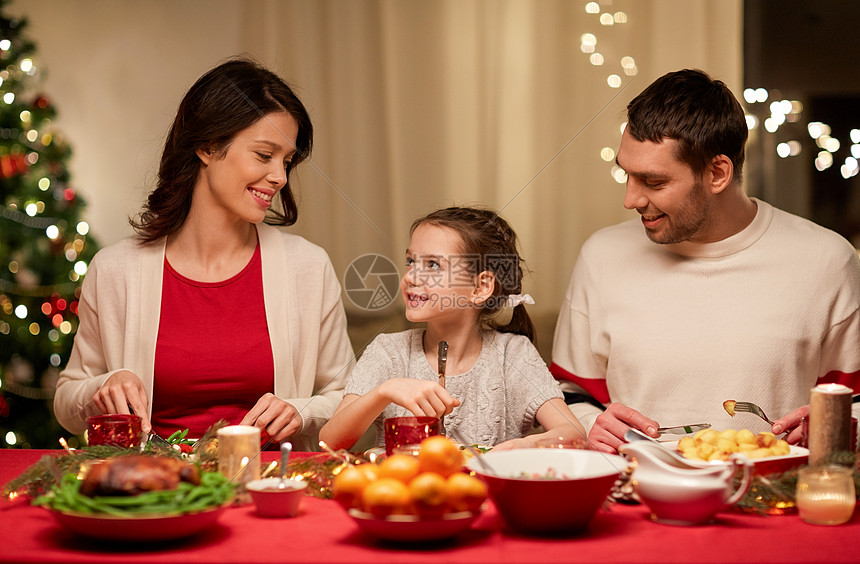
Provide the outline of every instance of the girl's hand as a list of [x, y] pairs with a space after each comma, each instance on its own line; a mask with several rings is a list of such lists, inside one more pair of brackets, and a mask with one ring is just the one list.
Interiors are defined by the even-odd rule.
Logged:
[[498, 444], [493, 447], [493, 451], [502, 450], [508, 450], [520, 448], [531, 448], [535, 446], [530, 442], [526, 437], [508, 440]]
[[147, 408], [148, 402], [145, 389], [139, 377], [129, 370], [120, 370], [111, 375], [96, 392], [93, 397], [93, 401], [99, 410], [105, 414], [129, 414], [133, 413], [141, 417], [141, 432], [148, 433], [152, 430]]
[[395, 378], [387, 381], [380, 386], [382, 394], [390, 401], [407, 409], [417, 416], [439, 417], [450, 413], [456, 407], [460, 405], [459, 400], [450, 395], [447, 390], [434, 381], [409, 379], [405, 378]]
[[297, 433], [302, 428], [302, 418], [294, 406], [271, 393], [266, 393], [245, 416], [239, 424], [246, 425], [252, 425], [264, 431], [275, 441], [279, 442]]

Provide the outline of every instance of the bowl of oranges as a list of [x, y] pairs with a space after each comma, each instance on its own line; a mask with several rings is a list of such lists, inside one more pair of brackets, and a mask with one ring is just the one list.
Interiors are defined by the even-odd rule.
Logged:
[[484, 482], [463, 470], [464, 458], [459, 446], [444, 436], [435, 436], [424, 440], [414, 454], [395, 453], [378, 463], [365, 463], [346, 466], [333, 478], [332, 491], [334, 499], [342, 505], [364, 533], [381, 540], [415, 542], [436, 540], [453, 537], [469, 528], [479, 514], [488, 495], [487, 487]]

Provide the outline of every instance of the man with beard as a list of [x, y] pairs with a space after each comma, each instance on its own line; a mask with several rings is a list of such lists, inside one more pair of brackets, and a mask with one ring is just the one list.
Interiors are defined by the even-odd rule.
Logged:
[[[598, 231], [582, 246], [556, 327], [551, 372], [561, 381], [569, 407], [589, 431], [590, 447], [614, 453], [631, 426], [656, 438], [658, 427], [708, 422], [718, 429], [745, 428], [783, 433], [790, 444], [800, 441], [800, 418], [808, 413], [809, 390], [817, 384], [836, 382], [860, 392], [860, 260], [854, 248], [840, 235], [746, 195], [740, 182], [748, 129], [743, 110], [726, 85], [697, 70], [683, 70], [660, 77], [628, 105], [628, 117], [616, 161], [628, 173], [624, 206], [639, 213], [643, 230], [635, 219]], [[772, 427], [752, 416], [732, 420], [721, 403], [732, 399], [755, 402], [776, 419]]]

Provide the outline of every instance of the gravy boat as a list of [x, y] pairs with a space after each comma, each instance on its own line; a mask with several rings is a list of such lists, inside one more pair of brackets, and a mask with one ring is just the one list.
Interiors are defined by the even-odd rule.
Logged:
[[[749, 488], [754, 468], [752, 462], [743, 455], [734, 455], [728, 463], [716, 464], [711, 468], [703, 468], [686, 463], [682, 457], [656, 442], [646, 441], [623, 443], [619, 448], [620, 453], [631, 461], [634, 468], [631, 478], [637, 496], [653, 511], [652, 519], [661, 523], [679, 525], [699, 525], [711, 522], [715, 514], [728, 508], [739, 500]], [[734, 491], [733, 478], [738, 469], [743, 469], [743, 478], [738, 488]]]

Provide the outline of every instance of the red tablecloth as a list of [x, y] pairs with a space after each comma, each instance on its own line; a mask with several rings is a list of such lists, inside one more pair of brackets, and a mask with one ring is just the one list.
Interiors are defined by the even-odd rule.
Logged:
[[[59, 526], [47, 510], [17, 502], [0, 508], [0, 562], [240, 563], [327, 562], [347, 563], [416, 562], [435, 564], [517, 562], [826, 562], [860, 562], [860, 518], [857, 513], [849, 524], [833, 527], [805, 525], [796, 515], [765, 517], [728, 512], [719, 515], [714, 524], [698, 527], [677, 527], [651, 523], [648, 512], [644, 506], [617, 506], [597, 514], [586, 533], [571, 538], [527, 538], [506, 531], [491, 503], [470, 530], [454, 540], [416, 549], [374, 542], [364, 537], [349, 516], [334, 502], [305, 497], [299, 516], [292, 519], [264, 519], [256, 516], [251, 505], [227, 509], [215, 526], [189, 539], [143, 548], [106, 545], [78, 537]], [[46, 453], [61, 455], [61, 451], [0, 450], [0, 483], [5, 484]], [[263, 453], [269, 461], [278, 453]]]

